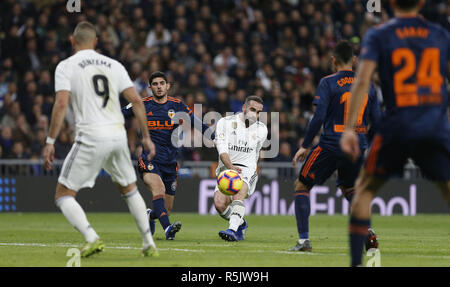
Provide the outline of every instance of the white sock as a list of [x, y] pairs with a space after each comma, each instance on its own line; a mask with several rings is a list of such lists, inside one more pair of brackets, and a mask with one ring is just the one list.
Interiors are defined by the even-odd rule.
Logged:
[[69, 222], [85, 237], [86, 242], [91, 243], [96, 241], [99, 237], [95, 231], [90, 225], [87, 219], [85, 212], [75, 199], [74, 197], [70, 196], [64, 196], [56, 199], [56, 204], [60, 209]]
[[231, 209], [230, 205], [228, 206], [227, 207], [224, 212], [220, 213], [220, 216], [224, 219], [228, 221], [230, 219]]
[[303, 244], [306, 240], [309, 240], [309, 238], [307, 239], [299, 239], [298, 243], [299, 241], [299, 244]]
[[149, 220], [146, 211], [147, 209], [144, 201], [137, 188], [123, 196], [124, 199], [127, 204], [131, 214], [134, 218], [138, 228], [141, 233], [143, 240], [143, 249], [147, 248], [150, 246], [156, 247], [150, 231]]
[[229, 229], [230, 229], [236, 232], [238, 228], [242, 223], [245, 212], [245, 207], [242, 201], [238, 200], [234, 200], [231, 204], [231, 213], [229, 223]]

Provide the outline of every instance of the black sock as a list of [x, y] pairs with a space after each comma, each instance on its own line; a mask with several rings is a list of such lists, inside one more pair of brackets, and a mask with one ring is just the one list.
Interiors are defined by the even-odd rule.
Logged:
[[165, 207], [165, 204], [164, 197], [160, 197], [158, 198], [153, 200], [153, 205], [155, 214], [159, 220], [161, 225], [165, 231], [170, 224], [170, 223], [167, 211]]
[[297, 190], [295, 194], [295, 212], [297, 224], [298, 231], [300, 239], [309, 239], [309, 223], [310, 209], [310, 205], [309, 192], [302, 190]]
[[363, 247], [367, 239], [368, 233], [368, 228], [370, 224], [370, 219], [358, 219], [352, 215], [350, 219], [349, 230], [350, 243], [351, 259], [351, 266], [357, 266], [362, 264]]

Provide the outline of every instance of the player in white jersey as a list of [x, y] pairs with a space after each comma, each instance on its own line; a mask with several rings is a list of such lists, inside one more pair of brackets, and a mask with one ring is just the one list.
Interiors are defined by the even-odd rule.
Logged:
[[102, 168], [106, 170], [118, 186], [135, 220], [143, 238], [143, 256], [157, 256], [158, 252], [151, 234], [146, 214], [146, 206], [136, 186], [136, 176], [131, 161], [124, 124], [124, 120], [119, 101], [119, 96], [122, 92], [126, 99], [133, 104], [133, 111], [138, 119], [143, 137], [142, 141], [145, 149], [149, 151], [149, 157], [153, 157], [155, 153], [154, 145], [150, 138], [146, 124], [145, 110], [141, 99], [137, 93], [124, 67], [118, 62], [94, 51], [97, 41], [95, 28], [90, 22], [80, 22], [75, 29], [70, 39], [75, 51], [74, 55], [59, 63], [55, 72], [55, 85], [56, 97], [53, 109], [49, 132], [44, 150], [44, 165], [47, 170], [51, 170], [54, 157], [54, 142], [62, 126], [67, 106], [70, 99], [75, 114], [76, 130], [75, 142], [64, 162], [56, 189], [55, 202], [69, 222], [84, 236], [86, 243], [80, 250], [83, 258], [103, 250], [105, 246], [95, 231], [90, 225], [82, 208], [75, 199], [78, 190], [85, 187], [93, 187], [96, 178]]
[[248, 96], [242, 108], [242, 113], [226, 117], [221, 119], [217, 122], [215, 136], [215, 142], [219, 157], [219, 161], [216, 173], [217, 177], [223, 170], [230, 169], [237, 171], [241, 176], [243, 180], [243, 185], [240, 191], [236, 194], [232, 196], [227, 196], [221, 193], [216, 185], [214, 199], [215, 208], [222, 218], [229, 221], [229, 229], [219, 232], [219, 236], [226, 241], [234, 241], [243, 240], [246, 229], [248, 225], [244, 218], [245, 212], [244, 200], [251, 196], [255, 190], [258, 177], [256, 169], [259, 157], [259, 153], [267, 137], [268, 131], [266, 125], [258, 120], [259, 114], [263, 108], [263, 103], [262, 99], [256, 96]]

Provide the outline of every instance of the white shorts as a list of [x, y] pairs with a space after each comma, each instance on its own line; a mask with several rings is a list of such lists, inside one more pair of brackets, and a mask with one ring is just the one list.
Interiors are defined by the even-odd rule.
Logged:
[[[243, 181], [247, 184], [248, 188], [248, 192], [246, 198], [248, 198], [254, 193], [258, 179], [258, 175], [256, 171], [257, 170], [250, 169], [246, 167], [240, 166], [238, 167], [242, 169], [240, 175]], [[216, 170], [216, 177], [223, 171], [227, 168], [223, 166], [223, 167], [219, 169], [218, 167]], [[215, 191], [219, 191], [218, 187], [216, 184]]]
[[60, 183], [70, 189], [76, 191], [86, 187], [90, 188], [94, 186], [97, 177], [102, 168], [111, 176], [113, 181], [117, 183], [121, 186], [128, 186], [136, 181], [136, 175], [131, 160], [126, 137], [99, 142], [95, 145], [86, 144], [78, 141], [74, 143], [69, 153], [64, 161], [58, 181]]

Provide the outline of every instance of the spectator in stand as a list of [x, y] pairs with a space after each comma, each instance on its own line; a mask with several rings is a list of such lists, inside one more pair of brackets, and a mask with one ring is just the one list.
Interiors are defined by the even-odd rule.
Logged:
[[[170, 95], [193, 104], [201, 100], [205, 111], [216, 111], [224, 115], [228, 112], [237, 111], [243, 95], [255, 94], [262, 97], [265, 103], [264, 111], [279, 111], [285, 123], [280, 129], [280, 135], [293, 149], [297, 149], [314, 108], [312, 102], [318, 82], [325, 75], [332, 74], [328, 60], [336, 42], [342, 39], [350, 40], [357, 52], [363, 35], [370, 26], [388, 20], [392, 13], [388, 3], [384, 1], [380, 16], [367, 13], [363, 3], [351, 0], [257, 1], [252, 0], [226, 1], [205, 0], [175, 1], [136, 0], [132, 1], [106, 1], [96, 0], [84, 1], [82, 12], [67, 16], [65, 1], [29, 1], [9, 0], [0, 2], [0, 34], [4, 35], [0, 40], [0, 124], [2, 131], [9, 126], [9, 134], [16, 124], [18, 116], [23, 113], [30, 128], [31, 140], [20, 138], [24, 150], [36, 157], [39, 145], [34, 141], [41, 136], [42, 130], [46, 133], [54, 99], [53, 76], [57, 63], [71, 55], [72, 51], [68, 36], [78, 22], [88, 20], [96, 24], [99, 40], [97, 50], [118, 60], [124, 64], [141, 95], [145, 97], [152, 95], [148, 87], [148, 75], [155, 70], [163, 70], [174, 84]], [[423, 17], [449, 28], [447, 0], [427, 1], [422, 11]], [[184, 150], [185, 158], [204, 160], [209, 150]], [[129, 143], [132, 153], [138, 152], [139, 140], [135, 131], [129, 131]], [[10, 154], [13, 144], [8, 148], [3, 147], [3, 157]], [[62, 142], [68, 141], [64, 134]]]

